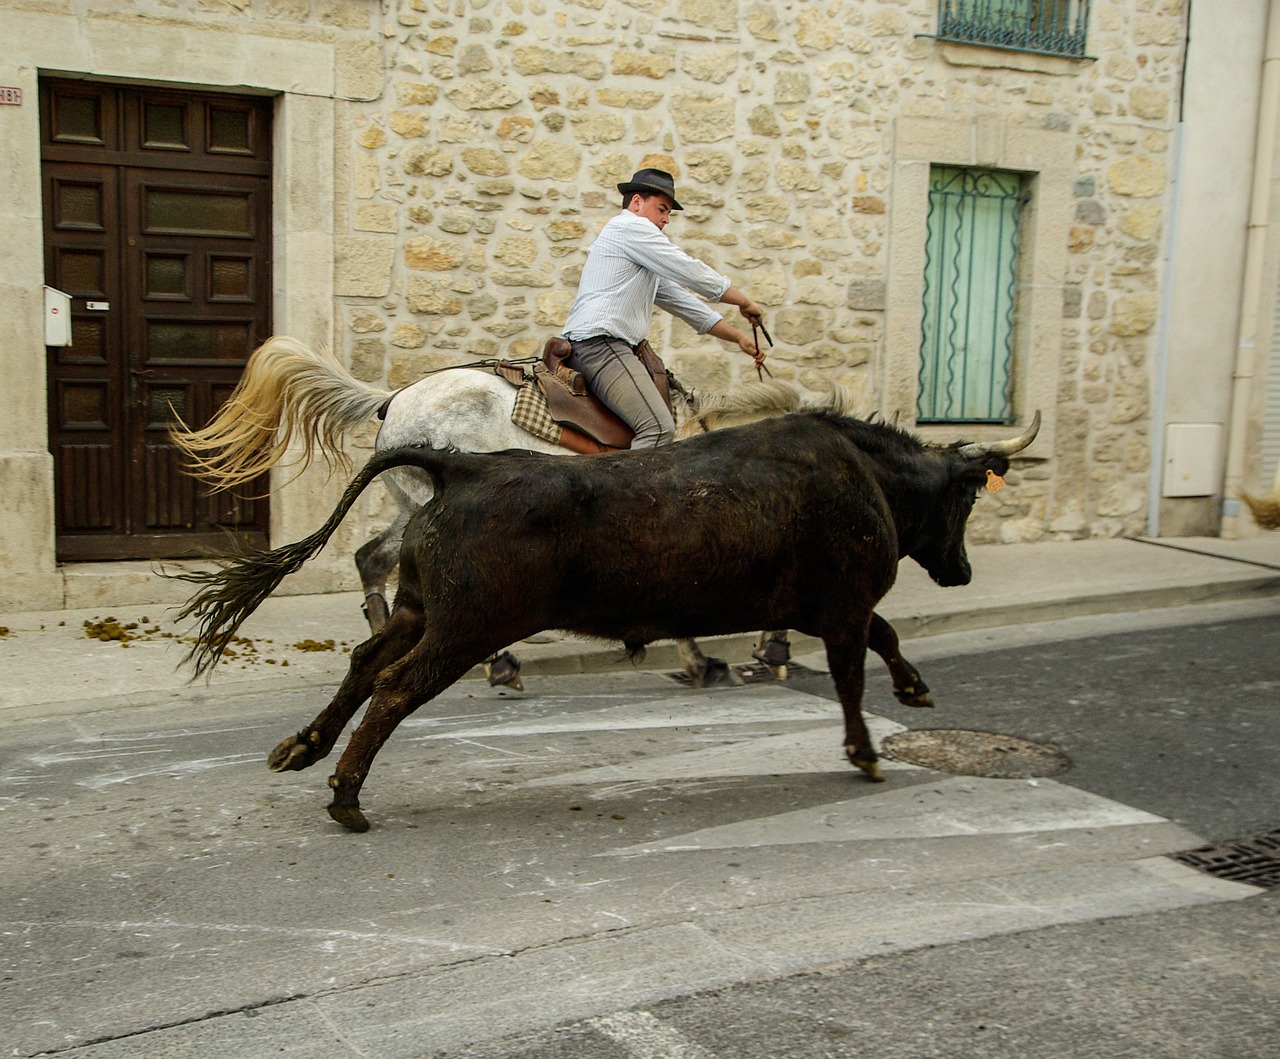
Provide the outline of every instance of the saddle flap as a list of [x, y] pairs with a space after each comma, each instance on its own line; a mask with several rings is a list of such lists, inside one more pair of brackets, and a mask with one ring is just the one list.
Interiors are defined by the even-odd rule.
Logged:
[[[563, 426], [570, 427], [611, 448], [629, 449], [635, 431], [590, 392], [581, 373], [569, 368], [565, 362], [572, 352], [572, 344], [562, 337], [552, 337], [545, 342], [542, 363], [534, 366], [534, 377], [546, 398], [552, 419]], [[665, 366], [645, 339], [635, 349], [635, 353], [649, 372], [660, 395], [670, 410], [672, 405], [669, 381]]]
[[[534, 375], [546, 399], [551, 416], [557, 423], [574, 428], [610, 448], [629, 449], [634, 433], [630, 427], [606, 406], [583, 388], [581, 392], [575, 392], [567, 381], [557, 372], [541, 364], [535, 366]], [[581, 381], [581, 376], [576, 372], [571, 373]]]

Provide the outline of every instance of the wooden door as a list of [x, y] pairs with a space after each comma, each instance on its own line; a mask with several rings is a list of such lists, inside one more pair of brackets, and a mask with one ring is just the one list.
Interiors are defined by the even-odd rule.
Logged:
[[251, 350], [270, 333], [270, 102], [259, 98], [138, 88], [50, 79], [40, 85], [47, 284], [72, 295], [72, 346], [48, 348], [50, 444], [54, 457], [58, 555], [63, 561], [179, 557], [226, 550], [237, 542], [265, 545], [268, 512], [265, 481], [212, 497], [183, 471], [167, 431], [177, 416], [191, 426], [203, 425], [230, 393]]

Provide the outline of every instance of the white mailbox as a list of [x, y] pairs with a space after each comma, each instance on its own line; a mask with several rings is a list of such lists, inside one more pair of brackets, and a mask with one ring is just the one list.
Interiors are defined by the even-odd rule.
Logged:
[[67, 347], [72, 345], [71, 309], [71, 298], [68, 294], [46, 285], [44, 289], [45, 311], [45, 334], [47, 346]]
[[1222, 426], [1218, 424], [1168, 424], [1166, 432], [1165, 461], [1162, 493], [1163, 497], [1192, 497], [1213, 495], [1222, 488]]

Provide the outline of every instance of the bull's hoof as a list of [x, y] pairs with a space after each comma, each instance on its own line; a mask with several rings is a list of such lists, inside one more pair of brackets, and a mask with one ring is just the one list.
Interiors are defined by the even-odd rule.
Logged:
[[505, 651], [495, 656], [486, 663], [486, 673], [489, 684], [493, 687], [504, 686], [510, 687], [515, 690], [523, 690], [523, 684], [519, 674], [521, 665], [517, 657], [509, 651]]
[[845, 750], [850, 763], [864, 774], [870, 782], [884, 782], [885, 778], [878, 761], [873, 750], [864, 750], [860, 751], [851, 746], [846, 746]]
[[300, 771], [315, 763], [321, 756], [305, 730], [282, 741], [268, 756], [267, 765], [273, 771]]
[[333, 804], [328, 805], [328, 812], [332, 819], [351, 831], [359, 833], [367, 832], [370, 827], [369, 821], [357, 806]]
[[935, 704], [928, 688], [923, 682], [904, 688], [894, 688], [894, 697], [901, 703], [908, 706], [918, 708], [933, 708]]

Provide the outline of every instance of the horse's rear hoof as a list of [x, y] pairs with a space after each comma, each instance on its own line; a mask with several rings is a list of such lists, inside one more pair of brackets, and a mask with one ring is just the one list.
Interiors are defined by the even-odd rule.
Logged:
[[745, 683], [740, 674], [724, 660], [716, 658], [709, 658], [706, 671], [703, 677], [701, 686], [705, 688], [720, 686], [741, 686]]
[[785, 667], [790, 661], [790, 641], [785, 639], [770, 639], [751, 653], [753, 657], [775, 671], [780, 668], [784, 671], [783, 679], [785, 679]]
[[358, 807], [334, 804], [330, 804], [327, 809], [331, 818], [349, 830], [360, 833], [368, 831], [370, 827], [370, 823]]
[[493, 687], [506, 686], [519, 691], [523, 691], [523, 684], [519, 675], [521, 666], [519, 659], [509, 651], [505, 651], [493, 657], [486, 665], [486, 671], [489, 684]]

